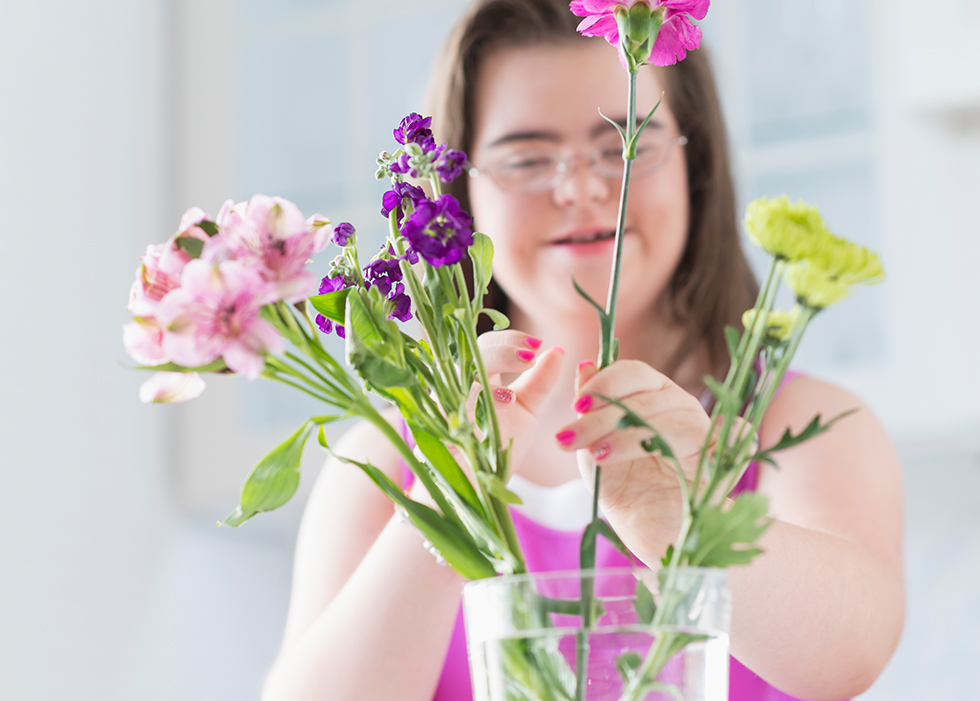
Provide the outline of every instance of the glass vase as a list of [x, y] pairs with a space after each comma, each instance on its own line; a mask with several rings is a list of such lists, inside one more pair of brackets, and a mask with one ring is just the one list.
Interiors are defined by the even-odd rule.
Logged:
[[[682, 568], [673, 571], [621, 568], [584, 571], [542, 573], [485, 579], [466, 584], [463, 595], [466, 635], [475, 701], [728, 701], [728, 646], [731, 600], [727, 570]], [[583, 593], [592, 602], [590, 615], [584, 616]]]

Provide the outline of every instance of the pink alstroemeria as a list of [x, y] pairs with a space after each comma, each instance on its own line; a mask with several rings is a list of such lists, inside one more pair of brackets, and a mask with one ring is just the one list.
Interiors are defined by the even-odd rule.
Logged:
[[197, 372], [186, 373], [180, 372], [157, 372], [142, 384], [139, 393], [139, 399], [144, 403], [177, 403], [187, 401], [197, 397], [203, 392], [206, 386], [204, 381]]
[[137, 317], [134, 321], [123, 326], [123, 343], [128, 353], [137, 363], [147, 366], [154, 366], [163, 364], [170, 361], [162, 347], [163, 331], [156, 320], [151, 317]]
[[188, 263], [183, 271], [180, 287], [170, 292], [158, 305], [156, 317], [163, 330], [162, 348], [173, 362], [186, 367], [200, 367], [222, 357], [229, 368], [252, 379], [257, 378], [264, 368], [266, 352], [283, 352], [283, 342], [273, 326], [258, 315], [262, 307], [275, 299], [274, 291], [258, 272], [248, 268], [238, 261], [226, 261], [216, 264], [199, 259]]
[[276, 300], [297, 301], [316, 291], [317, 277], [304, 269], [312, 254], [323, 250], [328, 239], [321, 221], [308, 221], [294, 204], [282, 198], [255, 195], [247, 202], [233, 205], [230, 201], [226, 202], [218, 216], [217, 223], [221, 232], [221, 241], [212, 242], [207, 253], [213, 259], [221, 254], [219, 246], [223, 245], [235, 259], [260, 273], [263, 278], [274, 286]]
[[691, 22], [691, 18], [702, 20], [706, 16], [711, 0], [572, 0], [569, 7], [573, 13], [584, 18], [577, 28], [584, 36], [602, 36], [619, 50], [621, 61], [625, 67], [627, 63], [620, 40], [620, 29], [616, 14], [624, 15], [636, 5], [646, 5], [652, 13], [661, 12], [663, 20], [647, 62], [662, 66], [671, 65], [685, 58], [687, 51], [698, 48], [702, 38], [701, 29]]
[[206, 243], [210, 237], [198, 225], [209, 217], [200, 209], [194, 206], [183, 215], [177, 232], [164, 244], [148, 246], [137, 271], [136, 278], [131, 288], [128, 306], [129, 311], [138, 317], [151, 317], [159, 301], [169, 292], [179, 286], [183, 267], [193, 258], [178, 244], [182, 238], [195, 239]]

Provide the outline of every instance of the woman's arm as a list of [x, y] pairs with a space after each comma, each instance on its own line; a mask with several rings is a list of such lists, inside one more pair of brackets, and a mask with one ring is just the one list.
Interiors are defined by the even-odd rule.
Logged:
[[[392, 505], [358, 467], [330, 460], [318, 479], [306, 509], [297, 545], [292, 596], [283, 648], [264, 685], [265, 700], [328, 699], [332, 701], [372, 699], [430, 700], [435, 690], [458, 609], [463, 579], [449, 568], [441, 565], [423, 547], [423, 537], [413, 526], [394, 517]], [[401, 482], [399, 456], [375, 428], [365, 424], [353, 428], [336, 446], [336, 453], [376, 465], [397, 482]]]
[[818, 412], [826, 421], [850, 409], [859, 409], [817, 438], [776, 456], [780, 468], [764, 467], [757, 490], [770, 498], [770, 509], [776, 520], [760, 541], [765, 553], [748, 566], [733, 569], [734, 608], [731, 639], [732, 655], [784, 692], [813, 700], [847, 698], [865, 691], [881, 672], [897, 645], [904, 622], [904, 594], [902, 560], [903, 501], [900, 465], [887, 434], [869, 410], [855, 397], [836, 387], [807, 378], [792, 380], [776, 397], [763, 423], [760, 439], [763, 446], [775, 444], [788, 426], [798, 433]]

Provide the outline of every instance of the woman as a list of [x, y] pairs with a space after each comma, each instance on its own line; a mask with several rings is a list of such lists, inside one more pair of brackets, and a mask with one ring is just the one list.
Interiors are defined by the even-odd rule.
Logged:
[[[615, 51], [603, 42], [581, 38], [565, 0], [482, 0], [472, 9], [449, 40], [433, 90], [433, 124], [451, 146], [467, 151], [475, 168], [450, 188], [495, 245], [493, 304], [511, 317], [513, 330], [483, 334], [481, 344], [496, 391], [502, 431], [515, 439], [513, 487], [531, 507], [521, 539], [539, 548], [551, 538], [576, 537], [588, 519], [588, 494], [578, 472], [575, 450], [587, 450], [602, 466], [601, 510], [632, 551], [647, 564], [655, 564], [679, 530], [679, 490], [670, 470], [640, 451], [635, 433], [615, 431], [615, 417], [591, 398], [594, 393], [624, 398], [656, 425], [678, 453], [694, 453], [710, 423], [702, 406], [704, 374], [723, 375], [728, 366], [722, 329], [753, 304], [756, 287], [739, 246], [732, 184], [720, 111], [705, 53], [696, 51], [675, 68], [642, 67], [638, 82], [638, 113], [645, 114], [664, 93], [635, 172], [627, 216], [618, 324], [622, 360], [597, 374], [598, 326], [594, 311], [571, 289], [572, 277], [597, 300], [605, 297], [618, 201], [617, 135], [596, 112], [623, 118], [625, 77]], [[780, 455], [781, 470], [765, 468], [747, 486], [768, 496], [776, 520], [761, 540], [766, 554], [733, 572], [732, 699], [843, 699], [866, 690], [884, 667], [900, 636], [904, 605], [901, 553], [902, 494], [898, 462], [883, 429], [856, 397], [817, 380], [799, 377], [785, 383], [761, 425], [761, 444], [771, 446], [788, 426], [797, 431], [818, 414], [828, 417], [856, 407], [860, 410], [814, 441]], [[465, 699], [470, 693], [458, 615], [462, 579], [427, 554], [415, 529], [394, 516], [390, 503], [359, 470], [331, 463], [317, 481], [299, 536], [292, 601], [283, 648], [265, 686], [268, 699]], [[369, 426], [357, 426], [336, 446], [337, 453], [375, 464], [422, 501], [426, 492], [408, 483], [397, 455]]]

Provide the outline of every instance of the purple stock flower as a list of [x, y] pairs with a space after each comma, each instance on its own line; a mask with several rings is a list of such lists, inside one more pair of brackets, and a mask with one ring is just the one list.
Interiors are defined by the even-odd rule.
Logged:
[[353, 225], [347, 222], [341, 222], [334, 227], [332, 239], [333, 243], [342, 247], [347, 246], [355, 232]]
[[460, 209], [458, 201], [452, 196], [447, 194], [434, 201], [426, 200], [418, 204], [415, 210], [402, 227], [402, 232], [411, 244], [413, 249], [432, 266], [437, 267], [454, 264], [461, 260], [467, 249], [473, 244], [472, 227], [472, 219], [466, 212]]
[[346, 338], [346, 334], [344, 325], [336, 324], [334, 329], [338, 337], [342, 338]]
[[326, 294], [346, 288], [348, 285], [343, 277], [324, 277], [321, 282], [319, 289], [319, 294]]
[[[414, 208], [417, 204], [425, 199], [425, 193], [421, 188], [407, 183], [395, 183], [392, 189], [383, 194], [381, 215], [387, 218], [391, 212], [402, 205], [410, 203]], [[400, 210], [397, 215], [397, 223], [401, 225], [402, 214]]]
[[395, 283], [399, 282], [402, 278], [402, 274], [399, 266], [399, 259], [395, 258], [379, 259], [371, 262], [364, 269], [365, 282], [367, 287], [376, 286], [383, 295], [389, 295]]
[[392, 310], [388, 317], [390, 319], [397, 319], [403, 322], [407, 321], [412, 318], [411, 309], [411, 300], [408, 295], [404, 293], [404, 284], [398, 283], [394, 290], [394, 293], [388, 299], [392, 306]]
[[435, 146], [434, 138], [430, 128], [432, 117], [423, 118], [420, 114], [413, 112], [404, 118], [399, 125], [393, 132], [394, 139], [400, 144], [416, 143], [427, 151]]
[[441, 152], [435, 163], [436, 170], [441, 180], [447, 184], [462, 174], [463, 166], [468, 158], [464, 152], [449, 148], [445, 144], [439, 147]]
[[320, 313], [316, 317], [315, 321], [320, 330], [325, 334], [330, 334], [334, 328], [334, 322]]
[[403, 153], [397, 160], [390, 163], [389, 168], [392, 173], [404, 175], [404, 174], [408, 174], [412, 177], [418, 177], [418, 172], [410, 166], [409, 162], [411, 157], [408, 153]]

